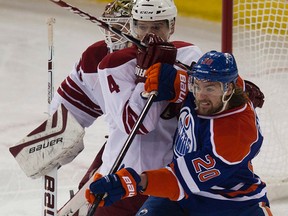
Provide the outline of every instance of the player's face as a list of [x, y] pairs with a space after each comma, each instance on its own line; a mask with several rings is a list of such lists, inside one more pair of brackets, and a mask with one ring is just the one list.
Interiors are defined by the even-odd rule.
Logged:
[[220, 82], [212, 82], [197, 80], [195, 80], [193, 86], [193, 91], [195, 98], [195, 100], [198, 110], [197, 109], [198, 114], [203, 115], [210, 115], [214, 114], [218, 112], [222, 109], [223, 106], [222, 97], [224, 93], [223, 88]]
[[163, 20], [159, 21], [137, 21], [137, 23], [138, 24], [134, 25], [134, 30], [137, 35], [138, 39], [142, 40], [146, 35], [148, 33], [153, 33], [162, 38], [163, 40], [168, 41], [168, 40], [170, 36], [170, 30], [167, 21]]

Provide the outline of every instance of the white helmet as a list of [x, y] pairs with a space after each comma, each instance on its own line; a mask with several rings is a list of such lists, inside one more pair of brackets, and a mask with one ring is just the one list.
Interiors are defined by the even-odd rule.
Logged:
[[[109, 25], [120, 30], [125, 33], [130, 34], [130, 25], [131, 13], [133, 4], [133, 0], [115, 0], [107, 5], [100, 19]], [[121, 37], [120, 37], [109, 31], [102, 28], [100, 28], [100, 30], [104, 35], [106, 44], [109, 49], [111, 53], [112, 51], [122, 49], [128, 46], [128, 42], [125, 38]]]
[[[132, 9], [132, 14], [133, 22], [138, 21], [154, 21], [167, 20], [168, 22], [169, 28], [171, 33], [174, 27], [175, 21], [175, 19], [177, 15], [177, 9], [175, 5], [173, 0], [137, 0]], [[132, 31], [132, 33], [135, 37], [135, 32]]]

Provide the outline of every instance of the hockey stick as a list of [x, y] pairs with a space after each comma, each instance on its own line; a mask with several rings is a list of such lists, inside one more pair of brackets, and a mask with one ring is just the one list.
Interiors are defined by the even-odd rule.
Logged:
[[[52, 215], [56, 215], [57, 211], [57, 167], [55, 167], [48, 173], [42, 177], [43, 181], [42, 180], [44, 188], [43, 195], [44, 202], [42, 202], [43, 210], [42, 216]], [[54, 92], [54, 84], [53, 69], [54, 69], [53, 62], [54, 52], [53, 31], [53, 25], [55, 22], [55, 18], [50, 18], [47, 20], [48, 30], [48, 113], [50, 113], [50, 104], [52, 100]]]
[[[111, 169], [109, 173], [113, 173], [117, 171], [122, 161], [132, 142], [136, 134], [136, 133], [145, 117], [151, 106], [157, 93], [153, 92], [148, 98], [148, 99], [143, 109], [133, 127], [122, 148]], [[57, 213], [58, 216], [74, 216], [76, 215], [78, 210], [85, 205], [86, 201], [84, 197], [86, 188], [89, 188], [90, 185], [93, 181], [93, 175], [85, 184], [81, 189], [77, 191], [77, 193], [62, 206]], [[101, 194], [97, 199], [99, 199], [98, 203], [96, 203], [89, 208], [89, 212], [88, 215], [93, 215], [100, 202], [103, 197]]]
[[52, 2], [68, 10], [73, 13], [78, 15], [85, 19], [90, 21], [93, 23], [95, 23], [102, 28], [111, 32], [118, 35], [119, 36], [123, 37], [134, 44], [141, 48], [145, 48], [146, 46], [144, 43], [130, 35], [125, 33], [120, 30], [109, 25], [103, 21], [71, 5], [61, 0], [49, 0]]
[[[82, 179], [80, 183], [86, 181], [84, 185], [80, 186], [80, 189], [73, 195], [75, 196], [70, 196], [70, 198], [58, 211], [57, 215], [60, 216], [69, 216], [67, 215], [74, 216], [82, 216], [87, 214], [88, 210], [88, 206], [87, 202], [85, 198], [85, 192], [87, 188], [89, 188], [90, 185], [93, 181], [94, 177], [93, 175], [98, 172], [103, 162], [102, 159], [102, 155], [106, 145], [107, 141], [105, 141], [101, 148], [98, 152], [96, 156], [85, 175]], [[88, 173], [89, 171], [89, 180], [88, 178], [87, 182], [85, 177]], [[106, 139], [109, 136], [105, 136]]]
[[73, 216], [77, 215], [77, 211], [83, 207], [87, 202], [85, 198], [85, 192], [87, 188], [89, 188], [90, 185], [93, 181], [93, 175], [84, 185], [83, 187], [76, 192], [74, 196], [67, 201], [59, 210], [57, 213], [57, 216]]
[[[153, 102], [157, 95], [156, 91], [152, 92], [151, 92], [149, 97], [144, 107], [139, 116], [132, 129], [123, 146], [112, 167], [110, 170], [109, 174], [115, 173], [119, 168], [130, 146], [136, 135], [139, 128], [147, 114]], [[94, 202], [92, 205], [89, 209], [87, 216], [93, 216], [100, 202], [103, 198], [105, 194], [97, 194]]]
[[48, 114], [50, 110], [50, 104], [54, 95], [54, 76], [53, 72], [54, 68], [54, 64], [53, 60], [54, 56], [54, 50], [53, 31], [53, 25], [55, 22], [55, 18], [50, 18], [47, 20], [48, 30]]
[[[138, 47], [143, 49], [147, 47], [147, 45], [141, 41], [128, 34], [125, 33], [120, 30], [109, 25], [103, 21], [73, 6], [61, 0], [49, 0], [52, 2], [70, 11], [71, 12], [80, 16], [86, 20], [88, 20], [92, 22], [93, 23], [95, 23], [102, 28], [120, 36], [126, 39], [130, 42], [134, 44]], [[192, 69], [192, 65], [187, 65], [177, 60], [175, 60], [175, 64], [181, 68], [185, 70], [190, 70]]]

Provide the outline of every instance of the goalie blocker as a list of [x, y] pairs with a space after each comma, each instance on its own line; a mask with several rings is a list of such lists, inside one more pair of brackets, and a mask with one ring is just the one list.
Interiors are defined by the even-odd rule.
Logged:
[[84, 133], [85, 135], [84, 129], [74, 118], [62, 104], [56, 112], [37, 128], [27, 135], [27, 136], [14, 146], [9, 149], [11, 153], [15, 158], [21, 168], [27, 176], [34, 179], [45, 175], [54, 168], [69, 163], [84, 149], [83, 141]]

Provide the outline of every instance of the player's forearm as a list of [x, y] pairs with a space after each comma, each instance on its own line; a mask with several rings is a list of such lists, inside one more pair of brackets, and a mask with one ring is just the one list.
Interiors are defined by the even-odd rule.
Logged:
[[146, 195], [150, 195], [158, 197], [169, 198], [170, 200], [174, 200], [174, 201], [182, 199], [184, 196], [184, 192], [182, 186], [180, 189], [179, 186], [178, 181], [175, 176], [170, 170], [166, 168], [162, 168], [162, 169], [146, 171], [140, 175], [141, 181], [138, 186], [142, 186], [142, 194]]

